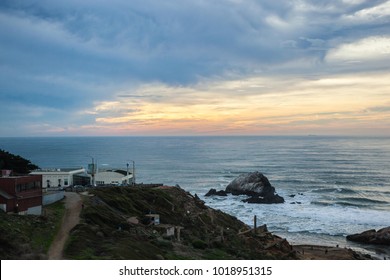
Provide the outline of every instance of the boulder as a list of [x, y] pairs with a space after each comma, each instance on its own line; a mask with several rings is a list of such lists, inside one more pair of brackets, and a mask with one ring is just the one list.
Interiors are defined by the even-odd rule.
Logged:
[[221, 190], [211, 189], [204, 196], [227, 196], [228, 194], [237, 195], [246, 195], [250, 197], [241, 201], [243, 202], [254, 203], [268, 204], [279, 203], [284, 203], [284, 198], [280, 196], [275, 193], [275, 189], [270, 183], [267, 178], [262, 173], [258, 172], [249, 173], [241, 174], [228, 185], [225, 190]]
[[275, 193], [275, 189], [270, 183], [266, 176], [261, 173], [257, 171], [256, 172], [246, 173], [240, 175], [235, 179], [227, 186], [225, 191], [234, 195], [247, 195], [251, 197], [243, 201], [250, 203], [264, 203], [268, 204], [275, 203], [284, 203], [284, 198], [280, 196]]
[[347, 236], [347, 240], [363, 243], [369, 244], [373, 244], [390, 245], [390, 227], [386, 227], [377, 231], [374, 229], [365, 231], [361, 233], [349, 235]]
[[242, 200], [244, 202], [256, 204], [269, 204], [280, 203], [284, 203], [284, 198], [276, 194], [275, 196], [263, 198], [264, 197], [252, 196], [246, 199]]
[[271, 185], [267, 178], [263, 174], [259, 172], [252, 172], [250, 173], [245, 173], [240, 175], [231, 182], [226, 188], [226, 192], [232, 193], [234, 195], [243, 195], [255, 196], [259, 195], [264, 197], [265, 196], [274, 194], [275, 190]]
[[216, 191], [218, 190], [211, 188], [213, 189], [210, 189], [208, 193], [205, 194], [205, 196], [214, 196], [212, 195], [221, 196], [227, 196], [227, 192], [223, 190]]

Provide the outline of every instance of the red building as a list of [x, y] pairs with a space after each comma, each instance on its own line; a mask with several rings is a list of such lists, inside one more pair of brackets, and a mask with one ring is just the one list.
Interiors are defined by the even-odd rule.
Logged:
[[42, 212], [42, 185], [41, 187], [42, 175], [27, 175], [25, 176], [12, 176], [0, 177], [0, 209], [6, 212], [12, 212], [22, 214], [31, 214], [40, 215]]

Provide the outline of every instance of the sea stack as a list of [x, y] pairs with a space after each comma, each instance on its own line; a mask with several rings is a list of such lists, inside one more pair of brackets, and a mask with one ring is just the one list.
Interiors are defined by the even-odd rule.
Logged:
[[227, 186], [225, 191], [234, 195], [247, 195], [251, 197], [242, 201], [252, 203], [263, 203], [267, 204], [278, 203], [284, 203], [284, 198], [275, 193], [275, 189], [270, 183], [267, 177], [257, 171], [255, 172], [245, 173], [240, 175], [235, 179]]
[[227, 194], [238, 195], [246, 195], [250, 197], [241, 201], [251, 203], [265, 204], [284, 203], [284, 198], [275, 193], [275, 189], [270, 183], [266, 176], [261, 173], [257, 171], [255, 172], [245, 173], [240, 175], [236, 178], [227, 186], [225, 190], [216, 191], [216, 189], [212, 189], [204, 196], [227, 196]]

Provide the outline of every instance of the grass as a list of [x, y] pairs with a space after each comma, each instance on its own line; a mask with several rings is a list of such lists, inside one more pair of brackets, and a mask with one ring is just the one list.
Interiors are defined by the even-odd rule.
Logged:
[[[261, 244], [273, 242], [277, 238], [269, 234], [269, 239], [263, 240], [259, 237], [246, 236], [236, 234], [243, 229], [249, 229], [246, 225], [234, 217], [217, 210], [210, 209], [183, 190], [175, 188], [119, 188], [114, 187], [93, 190], [89, 193], [94, 194], [83, 201], [85, 206], [81, 215], [81, 223], [74, 228], [71, 233], [65, 249], [64, 256], [68, 259], [244, 259], [271, 258], [285, 254], [282, 250], [274, 250], [269, 257], [267, 252]], [[159, 228], [148, 225], [144, 218], [145, 213], [159, 213], [161, 224], [181, 227], [181, 237], [179, 241], [174, 238], [165, 236], [165, 231]], [[131, 224], [126, 221], [130, 217], [136, 217], [140, 223]]]
[[48, 225], [40, 228], [41, 229], [35, 229], [31, 238], [31, 241], [33, 248], [37, 248], [42, 247], [45, 252], [47, 253], [53, 241], [61, 226], [63, 217], [65, 213], [65, 207], [63, 201], [58, 202], [54, 203], [45, 207], [44, 210], [45, 215], [49, 221]]
[[40, 216], [29, 215], [25, 216], [10, 214], [0, 213], [0, 259], [34, 259], [45, 258], [48, 250], [58, 231], [62, 221], [62, 218], [65, 212], [64, 202], [60, 201], [43, 208], [44, 215]]

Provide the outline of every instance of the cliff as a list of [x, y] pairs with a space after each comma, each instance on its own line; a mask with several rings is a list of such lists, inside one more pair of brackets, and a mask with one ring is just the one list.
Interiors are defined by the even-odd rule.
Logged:
[[[80, 223], [72, 229], [63, 255], [64, 259], [107, 259], [111, 260], [130, 259], [248, 259], [362, 259], [370, 259], [370, 256], [364, 256], [348, 249], [307, 245], [292, 246], [284, 239], [270, 233], [265, 225], [258, 227], [256, 231], [234, 217], [206, 206], [203, 201], [178, 187], [150, 186], [140, 186], [136, 187], [117, 187], [95, 188], [81, 194], [83, 201]], [[43, 216], [23, 216], [0, 213], [0, 259], [48, 259], [47, 251], [60, 227], [66, 210], [62, 201], [45, 207]]]
[[255, 231], [234, 217], [217, 210], [208, 207], [197, 197], [177, 187], [124, 187], [98, 188], [91, 191], [92, 196], [85, 196], [82, 218], [83, 222], [72, 230], [69, 243], [65, 251], [65, 258], [74, 259], [297, 259], [297, 255], [290, 244], [286, 240], [271, 234], [264, 225]]

